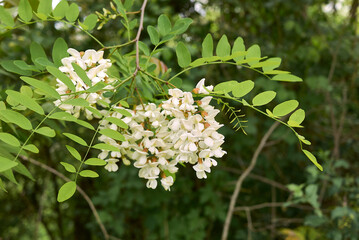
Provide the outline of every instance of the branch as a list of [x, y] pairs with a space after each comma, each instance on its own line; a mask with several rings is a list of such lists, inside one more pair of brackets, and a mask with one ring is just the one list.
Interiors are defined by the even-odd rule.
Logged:
[[[235, 212], [240, 211], [246, 211], [247, 209], [251, 211], [260, 209], [264, 208], [275, 207], [284, 207], [282, 206], [288, 202], [264, 202], [266, 203], [256, 204], [258, 205], [247, 206], [235, 207], [234, 210]], [[304, 205], [291, 205], [286, 207], [296, 208], [304, 210], [313, 210], [313, 207]]]
[[223, 240], [227, 240], [230, 225], [232, 218], [233, 213], [237, 198], [241, 189], [242, 184], [245, 179], [250, 173], [253, 169], [257, 161], [259, 155], [266, 143], [269, 137], [275, 129], [279, 124], [279, 122], [275, 122], [266, 133], [261, 140], [259, 145], [254, 153], [249, 166], [248, 167], [239, 178], [237, 181], [234, 192], [233, 192], [230, 203], [225, 222], [223, 230], [221, 239]]
[[144, 1], [141, 7], [140, 12], [141, 10], [140, 22], [137, 34], [135, 39], [136, 45], [136, 69], [134, 73], [133, 74], [135, 77], [140, 69], [139, 52], [139, 41], [143, 27], [144, 13], [147, 2], [147, 0], [144, 0]]
[[[106, 240], [112, 239], [116, 239], [118, 240], [120, 239], [110, 236], [108, 233], [100, 218], [96, 209], [93, 203], [89, 197], [82, 188], [77, 185], [77, 190], [80, 194], [85, 199], [89, 206]], [[40, 167], [66, 181], [71, 181], [71, 180], [53, 168], [50, 167], [34, 159], [24, 156], [20, 156], [22, 159]]]

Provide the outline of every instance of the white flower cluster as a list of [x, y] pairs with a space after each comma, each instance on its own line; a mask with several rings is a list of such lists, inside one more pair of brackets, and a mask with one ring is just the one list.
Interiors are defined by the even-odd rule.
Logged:
[[[109, 84], [115, 81], [106, 74], [107, 69], [112, 65], [109, 59], [103, 59], [104, 51], [96, 51], [91, 49], [84, 52], [79, 52], [74, 49], [70, 48], [66, 51], [72, 56], [61, 59], [63, 65], [58, 69], [67, 75], [75, 86], [76, 92], [86, 90], [90, 87], [80, 78], [73, 68], [72, 63], [79, 65], [84, 70], [85, 70], [88, 77], [91, 81], [93, 86], [102, 81]], [[56, 91], [61, 95], [61, 99], [54, 102], [55, 105], [76, 117], [80, 115], [81, 110], [85, 110], [85, 117], [90, 120], [93, 118], [93, 113], [84, 107], [67, 104], [60, 104], [74, 96], [69, 93], [73, 93], [64, 82], [58, 79], [56, 79], [58, 83]], [[92, 93], [83, 93], [78, 95], [77, 98], [82, 98], [89, 102], [90, 106], [96, 108], [96, 103], [100, 104], [99, 99], [109, 103], [109, 99], [103, 96], [104, 91], [112, 89], [112, 85], [108, 85], [102, 90]]]
[[[135, 161], [134, 166], [139, 169], [139, 177], [143, 178], [148, 180], [146, 186], [153, 189], [157, 188], [157, 179], [161, 176], [161, 183], [165, 190], [169, 190], [174, 182], [173, 176], [178, 170], [177, 163], [188, 163], [192, 164], [198, 178], [207, 178], [206, 172], [209, 174], [211, 166], [215, 166], [218, 164], [212, 157], [221, 158], [226, 152], [222, 150], [221, 146], [224, 142], [224, 136], [216, 131], [222, 126], [214, 118], [220, 112], [209, 104], [213, 97], [207, 96], [195, 102], [191, 92], [184, 92], [179, 89], [170, 89], [169, 94], [171, 97], [158, 106], [152, 103], [137, 106], [134, 110], [129, 110], [133, 117], [125, 117], [117, 112], [112, 113], [111, 117], [122, 119], [128, 125], [128, 129], [119, 129], [117, 125], [108, 122], [104, 122], [102, 127], [120, 131], [127, 140], [123, 142], [118, 142], [111, 138], [104, 135], [99, 136], [99, 140], [118, 148], [118, 152], [103, 151], [99, 154], [99, 158], [104, 159], [108, 162], [105, 168], [109, 171], [117, 171], [118, 167], [116, 163], [120, 159], [128, 166], [130, 163], [129, 159]], [[214, 88], [212, 86], [204, 87], [204, 78], [197, 85], [193, 92], [207, 94]]]

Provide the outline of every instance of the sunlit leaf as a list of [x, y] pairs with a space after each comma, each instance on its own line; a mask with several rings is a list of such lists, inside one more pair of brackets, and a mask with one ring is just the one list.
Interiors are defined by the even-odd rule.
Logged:
[[76, 173], [76, 168], [72, 165], [68, 163], [64, 162], [60, 162], [60, 163], [65, 169], [67, 171], [71, 173]]
[[52, 129], [48, 127], [42, 127], [34, 131], [37, 133], [48, 137], [55, 137], [56, 135], [55, 131]]
[[63, 133], [63, 135], [74, 141], [79, 144], [84, 146], [88, 146], [85, 140], [84, 140], [78, 136], [75, 135], [70, 133]]
[[19, 147], [20, 145], [20, 143], [18, 139], [14, 136], [8, 133], [2, 132], [0, 132], [0, 140], [12, 146]]
[[216, 48], [216, 55], [220, 57], [229, 56], [231, 51], [231, 47], [228, 41], [228, 39], [226, 35], [223, 35], [219, 41]]
[[277, 105], [273, 110], [273, 114], [276, 116], [284, 116], [295, 110], [298, 107], [299, 103], [297, 100], [289, 100], [287, 101], [286, 101]]
[[28, 0], [20, 0], [18, 8], [18, 13], [21, 19], [25, 21], [25, 22], [29, 22], [32, 18], [32, 9], [30, 4]]
[[184, 68], [188, 66], [191, 62], [191, 55], [185, 44], [183, 42], [179, 42], [177, 45], [176, 50], [177, 60], [180, 67]]
[[15, 99], [21, 104], [26, 107], [38, 113], [39, 114], [44, 115], [44, 111], [40, 105], [32, 98], [31, 98], [26, 95], [16, 91], [10, 90], [6, 90], [6, 94], [11, 97]]
[[59, 190], [57, 198], [58, 203], [59, 202], [63, 202], [67, 200], [73, 196], [76, 191], [76, 183], [72, 181], [65, 183]]
[[48, 95], [57, 99], [60, 99], [60, 96], [56, 90], [49, 85], [43, 81], [39, 81], [39, 80], [33, 78], [27, 77], [21, 76], [23, 77], [20, 77], [23, 81], [32, 86], [39, 89]]
[[80, 172], [80, 176], [85, 177], [94, 178], [99, 177], [98, 173], [95, 172], [91, 170], [84, 170]]
[[78, 160], [81, 161], [81, 156], [79, 152], [74, 148], [68, 145], [66, 145], [67, 150], [68, 150], [73, 157]]
[[247, 81], [240, 82], [233, 87], [232, 93], [234, 97], [242, 97], [249, 93], [254, 87], [254, 82], [251, 80], [245, 80]]
[[8, 110], [0, 110], [0, 115], [8, 121], [17, 125], [22, 128], [26, 130], [30, 130], [32, 129], [32, 125], [31, 123], [26, 117], [19, 113], [11, 110], [6, 109]]
[[209, 32], [203, 41], [202, 44], [202, 56], [203, 58], [208, 57], [212, 57], [213, 55], [213, 39], [211, 34]]
[[261, 93], [260, 93], [254, 97], [252, 101], [254, 107], [255, 106], [261, 106], [266, 104], [270, 102], [275, 98], [276, 94], [276, 92], [272, 91], [266, 91]]

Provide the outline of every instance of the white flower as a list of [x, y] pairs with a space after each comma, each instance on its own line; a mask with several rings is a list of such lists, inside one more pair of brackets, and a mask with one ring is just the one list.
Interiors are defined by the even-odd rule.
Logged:
[[211, 92], [212, 90], [213, 92], [213, 88], [212, 84], [211, 86], [206, 86], [204, 85], [205, 79], [204, 77], [203, 79], [202, 79], [197, 83], [196, 88], [198, 89], [198, 93], [201, 94], [207, 94]]
[[170, 191], [170, 187], [173, 185], [174, 181], [174, 180], [172, 176], [168, 176], [170, 177], [165, 177], [161, 179], [161, 184], [166, 191], [168, 191], [166, 190]]
[[109, 171], [110, 172], [116, 172], [118, 169], [118, 165], [115, 163], [119, 161], [120, 160], [111, 158], [107, 160], [106, 159], [107, 165], [106, 164], [105, 169]]

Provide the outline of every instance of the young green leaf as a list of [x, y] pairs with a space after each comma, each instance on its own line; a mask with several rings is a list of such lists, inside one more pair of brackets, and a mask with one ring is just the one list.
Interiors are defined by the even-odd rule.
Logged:
[[301, 78], [291, 74], [279, 74], [275, 76], [272, 79], [272, 80], [279, 81], [296, 82], [302, 82], [303, 80]]
[[276, 57], [274, 58], [270, 58], [265, 61], [267, 63], [269, 63], [267, 65], [262, 67], [264, 73], [265, 72], [271, 71], [280, 66], [281, 62], [281, 58]]
[[126, 141], [126, 140], [122, 134], [117, 131], [110, 129], [103, 129], [99, 131], [99, 133], [111, 138], [118, 141]]
[[51, 74], [57, 78], [65, 84], [72, 92], [76, 92], [76, 89], [74, 84], [68, 76], [67, 76], [63, 73], [57, 68], [56, 67], [48, 66], [46, 68], [50, 74]]
[[16, 162], [1, 156], [0, 157], [0, 172], [3, 172], [12, 168], [18, 165], [18, 163]]
[[157, 45], [159, 42], [159, 34], [156, 28], [152, 26], [148, 26], [147, 29], [147, 31], [150, 37], [151, 42], [153, 45]]
[[176, 53], [179, 66], [183, 68], [187, 67], [191, 62], [191, 55], [189, 51], [183, 42], [179, 42], [176, 48]]
[[75, 135], [70, 133], [63, 133], [63, 135], [64, 135], [75, 142], [79, 144], [84, 146], [88, 146], [85, 140], [84, 140], [78, 136]]
[[49, 116], [50, 119], [54, 119], [66, 121], [76, 122], [77, 120], [77, 118], [70, 114], [66, 112], [56, 112]]
[[164, 36], [168, 34], [171, 30], [172, 26], [170, 21], [168, 17], [166, 15], [162, 14], [161, 14], [158, 19], [158, 29], [161, 35]]
[[68, 150], [73, 157], [78, 160], [81, 161], [81, 156], [79, 152], [74, 148], [68, 145], [66, 145], [67, 150]]
[[249, 93], [254, 87], [254, 82], [250, 80], [246, 80], [246, 81], [241, 82], [235, 85], [233, 89], [232, 88], [232, 93], [234, 97], [238, 97], [236, 98], [242, 97]]
[[22, 148], [29, 151], [33, 153], [39, 153], [39, 149], [34, 145], [33, 144], [30, 144], [26, 145]]
[[56, 135], [55, 131], [52, 129], [48, 127], [42, 127], [34, 131], [35, 132], [42, 135], [49, 137], [55, 137]]
[[46, 54], [44, 50], [41, 45], [33, 41], [30, 46], [30, 50], [31, 58], [32, 62], [40, 69], [43, 70], [44, 68], [43, 66], [36, 61], [36, 59], [41, 58], [47, 58]]
[[60, 96], [56, 90], [54, 89], [49, 85], [43, 81], [39, 81], [39, 80], [33, 78], [27, 77], [21, 76], [23, 77], [20, 77], [23, 81], [32, 86], [38, 89], [39, 89], [48, 95], [56, 99], [60, 99]]
[[79, 8], [77, 4], [73, 3], [69, 6], [69, 7], [65, 15], [67, 20], [70, 22], [74, 22], [78, 17], [79, 15]]
[[0, 110], [0, 115], [9, 122], [13, 123], [26, 130], [30, 130], [32, 129], [32, 125], [31, 123], [26, 117], [19, 113], [11, 110], [5, 109], [7, 110]]
[[128, 129], [128, 125], [122, 120], [117, 118], [111, 117], [107, 117], [105, 120], [115, 124], [121, 128], [126, 129]]
[[126, 101], [122, 100], [121, 99], [120, 104], [124, 107], [129, 108], [129, 105]]
[[231, 47], [229, 43], [226, 35], [223, 35], [219, 41], [216, 48], [216, 55], [220, 57], [222, 57], [229, 56], [231, 51]]
[[0, 132], [0, 140], [10, 145], [15, 147], [19, 147], [20, 145], [20, 143], [18, 139], [14, 136], [8, 133]]
[[41, 115], [45, 115], [44, 111], [40, 105], [32, 98], [28, 97], [28, 96], [16, 91], [10, 90], [6, 90], [6, 94], [17, 101], [24, 106], [36, 112]]
[[86, 26], [88, 31], [91, 31], [96, 25], [98, 19], [96, 14], [90, 14], [90, 15], [85, 18], [87, 19], [85, 19], [83, 24]]
[[76, 191], [76, 183], [72, 181], [65, 183], [59, 190], [57, 198], [58, 203], [59, 202], [63, 202], [67, 200], [73, 196]]
[[216, 92], [219, 92], [223, 94], [231, 92], [238, 84], [238, 82], [233, 80], [229, 81], [228, 81], [217, 84], [214, 88], [215, 93]]
[[80, 172], [80, 176], [84, 177], [95, 178], [99, 177], [98, 173], [95, 172], [91, 170], [83, 170]]
[[31, 87], [24, 85], [22, 87], [21, 85], [20, 92], [20, 93], [25, 95], [31, 98], [33, 97], [33, 92], [31, 88]]
[[297, 110], [292, 114], [291, 115], [289, 119], [289, 121], [291, 121], [295, 122], [299, 125], [304, 121], [305, 117], [305, 111], [303, 109], [299, 109]]
[[[235, 41], [233, 45], [232, 51], [232, 55], [236, 53], [237, 52], [243, 52], [245, 51], [245, 47], [243, 39], [240, 37], [238, 37]], [[236, 62], [244, 60], [244, 55], [241, 55], [233, 58]]]
[[25, 22], [29, 22], [32, 18], [33, 14], [32, 13], [32, 9], [30, 4], [28, 0], [20, 0], [18, 8], [18, 13], [21, 19], [25, 21]]
[[86, 85], [91, 87], [92, 86], [92, 82], [87, 75], [87, 74], [78, 64], [74, 63], [72, 63], [72, 65], [74, 69], [77, 74]]
[[131, 113], [124, 109], [122, 109], [114, 108], [113, 110], [121, 114], [126, 117], [130, 117], [133, 115]]
[[12, 16], [4, 7], [0, 5], [0, 22], [1, 22], [8, 27], [13, 27], [15, 23], [14, 24], [14, 20]]
[[171, 33], [176, 34], [181, 34], [185, 32], [192, 23], [194, 21], [190, 18], [179, 18], [175, 23], [172, 29]]
[[312, 153], [308, 151], [303, 149], [304, 150], [302, 150], [305, 154], [313, 163], [320, 171], [323, 171], [323, 167], [318, 163], [316, 158]]
[[88, 165], [95, 166], [103, 166], [107, 164], [107, 162], [105, 160], [97, 158], [91, 158], [87, 160], [84, 163]]
[[64, 162], [60, 162], [60, 163], [65, 169], [67, 171], [71, 173], [76, 173], [76, 168], [72, 165], [68, 163]]
[[202, 43], [202, 57], [204, 58], [208, 57], [212, 57], [213, 55], [213, 39], [211, 34], [209, 32]]
[[66, 104], [74, 106], [88, 107], [89, 106], [89, 102], [82, 98], [72, 98], [74, 99], [70, 99], [64, 102], [64, 104]]
[[53, 11], [53, 15], [56, 19], [60, 19], [64, 18], [68, 10], [69, 6], [66, 0], [63, 0], [59, 2]]
[[254, 45], [252, 45], [247, 51], [246, 60], [248, 60], [248, 64], [251, 66], [258, 63], [261, 57], [261, 52], [260, 47], [256, 44]]
[[266, 104], [270, 102], [275, 98], [276, 94], [276, 92], [272, 91], [266, 91], [261, 93], [260, 93], [254, 97], [252, 101], [254, 107], [255, 106], [261, 106]]
[[85, 121], [77, 119], [76, 122], [78, 124], [82, 126], [91, 130], [95, 130], [95, 128], [89, 123]]
[[103, 150], [111, 151], [115, 152], [119, 152], [121, 150], [117, 148], [116, 147], [109, 144], [101, 143], [98, 144], [94, 145], [93, 148]]
[[37, 13], [40, 13], [44, 15], [44, 16], [48, 16], [51, 13], [52, 9], [52, 0], [40, 0], [37, 10]]
[[294, 110], [298, 107], [299, 103], [297, 100], [290, 100], [286, 101], [277, 105], [273, 110], [273, 114], [276, 116], [280, 116], [278, 117], [284, 116], [288, 114]]
[[68, 46], [64, 39], [62, 38], [57, 38], [53, 46], [52, 53], [52, 58], [54, 63], [56, 67], [58, 67], [62, 66], [61, 59], [68, 57], [69, 54], [67, 52]]

